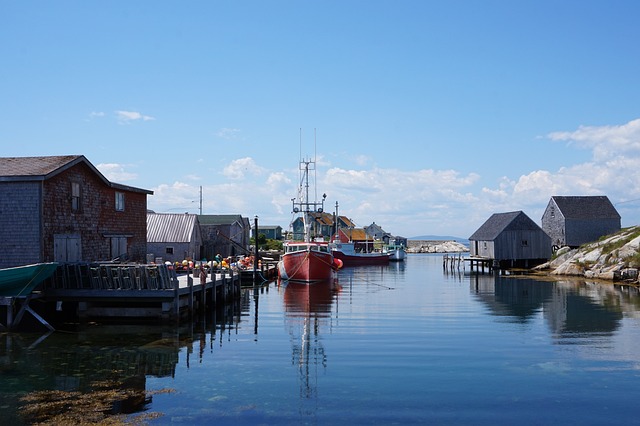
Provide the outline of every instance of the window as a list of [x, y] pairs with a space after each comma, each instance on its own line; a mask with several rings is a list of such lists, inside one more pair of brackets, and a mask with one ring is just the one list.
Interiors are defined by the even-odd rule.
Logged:
[[113, 236], [109, 239], [111, 240], [111, 258], [114, 259], [126, 260], [128, 258], [127, 241], [127, 236]]
[[124, 204], [125, 200], [124, 193], [120, 192], [116, 192], [115, 195], [115, 210], [118, 211], [124, 211], [125, 209]]
[[72, 211], [79, 211], [81, 206], [81, 197], [80, 184], [77, 182], [72, 182], [71, 185], [71, 205]]
[[170, 255], [174, 254], [174, 248], [172, 247], [166, 247], [165, 253]]
[[521, 243], [523, 247], [527, 247], [528, 245], [528, 240], [522, 240]]

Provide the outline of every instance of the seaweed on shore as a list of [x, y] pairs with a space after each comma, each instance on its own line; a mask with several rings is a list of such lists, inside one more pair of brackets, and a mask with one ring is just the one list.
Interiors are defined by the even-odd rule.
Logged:
[[48, 390], [29, 393], [21, 398], [20, 415], [26, 424], [44, 424], [105, 425], [145, 424], [145, 421], [160, 417], [163, 413], [147, 412], [130, 416], [123, 414], [128, 411], [124, 407], [143, 407], [150, 402], [152, 394], [174, 392], [167, 389], [151, 392], [139, 389], [123, 388], [121, 382], [115, 381], [103, 381], [92, 383], [90, 391], [85, 393], [77, 391]]

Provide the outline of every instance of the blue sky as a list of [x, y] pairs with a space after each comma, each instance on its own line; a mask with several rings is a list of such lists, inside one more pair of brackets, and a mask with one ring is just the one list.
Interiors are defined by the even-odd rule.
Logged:
[[390, 233], [407, 237], [429, 234], [469, 237], [492, 213], [522, 210], [538, 223], [551, 195], [607, 195], [621, 214], [623, 226], [640, 224], [640, 26], [640, 1], [548, 1], [477, 0], [455, 1], [110, 1], [0, 1], [0, 140], [3, 156], [84, 155], [112, 181], [155, 191], [148, 207], [159, 212], [198, 212], [201, 186], [204, 214], [258, 215], [260, 224], [289, 227], [292, 197], [296, 196], [299, 157], [317, 156], [317, 193], [327, 193], [327, 211], [339, 201], [340, 211], [361, 227], [376, 222]]

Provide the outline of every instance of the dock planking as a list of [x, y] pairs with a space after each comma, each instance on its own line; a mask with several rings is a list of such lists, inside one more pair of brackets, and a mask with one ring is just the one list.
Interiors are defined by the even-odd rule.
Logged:
[[200, 278], [198, 269], [189, 270], [185, 273], [179, 273], [163, 264], [65, 264], [60, 266], [54, 275], [41, 290], [41, 299], [45, 302], [56, 302], [58, 312], [65, 305], [71, 305], [75, 308], [78, 318], [114, 318], [119, 317], [152, 318], [156, 317], [165, 320], [174, 320], [184, 313], [240, 298], [240, 274], [229, 270], [208, 273], [204, 280]]

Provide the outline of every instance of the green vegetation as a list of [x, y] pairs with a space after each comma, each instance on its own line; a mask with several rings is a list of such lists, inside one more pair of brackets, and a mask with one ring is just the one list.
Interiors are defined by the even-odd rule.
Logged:
[[[282, 241], [271, 239], [266, 238], [265, 234], [258, 234], [258, 248], [264, 250], [272, 250], [281, 251], [283, 247]], [[255, 245], [254, 238], [250, 238], [250, 245]]]
[[625, 264], [629, 267], [635, 268], [639, 268], [640, 266], [640, 252], [636, 252], [636, 253], [632, 255], [625, 258], [624, 260]]
[[640, 236], [640, 227], [636, 227], [635, 229], [629, 228], [633, 231], [623, 237], [611, 242], [606, 243], [601, 246], [601, 253], [606, 254], [611, 253], [627, 244], [632, 240]]

